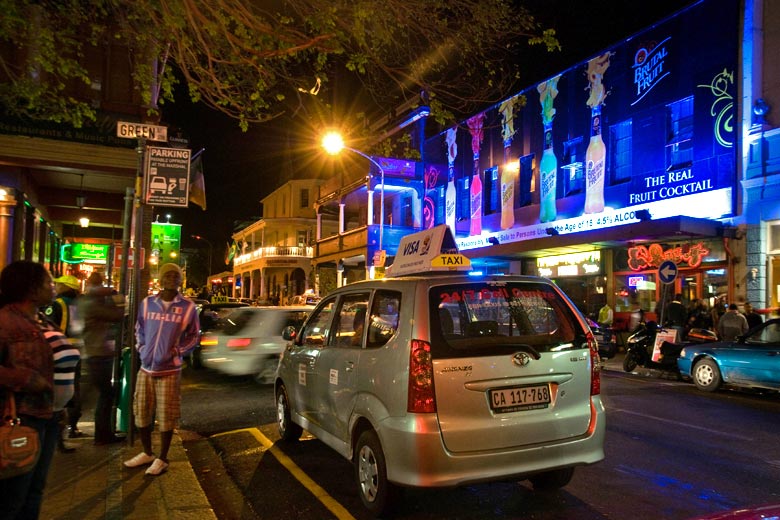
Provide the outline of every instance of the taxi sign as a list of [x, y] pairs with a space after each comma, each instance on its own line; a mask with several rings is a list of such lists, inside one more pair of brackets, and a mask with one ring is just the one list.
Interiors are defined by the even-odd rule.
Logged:
[[450, 228], [445, 223], [430, 229], [405, 236], [401, 241], [395, 256], [394, 263], [388, 268], [387, 277], [394, 277], [412, 274], [435, 272], [460, 271], [467, 272], [471, 270], [469, 259], [460, 254]]

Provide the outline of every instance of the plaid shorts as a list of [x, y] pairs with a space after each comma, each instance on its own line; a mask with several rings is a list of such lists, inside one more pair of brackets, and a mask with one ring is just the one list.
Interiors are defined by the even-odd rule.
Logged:
[[181, 373], [161, 376], [153, 376], [139, 369], [137, 377], [133, 406], [135, 418], [135, 424], [138, 428], [151, 426], [156, 415], [160, 431], [171, 431], [175, 429], [181, 416]]

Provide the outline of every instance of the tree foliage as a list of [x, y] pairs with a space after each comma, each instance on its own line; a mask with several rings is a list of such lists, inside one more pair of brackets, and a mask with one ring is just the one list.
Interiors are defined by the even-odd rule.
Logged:
[[0, 100], [7, 112], [79, 125], [96, 114], [90, 103], [63, 94], [74, 81], [89, 85], [91, 77], [82, 60], [89, 46], [121, 45], [129, 49], [135, 87], [150, 111], [158, 110], [160, 103], [173, 100], [177, 78], [183, 78], [192, 101], [204, 103], [238, 120], [244, 130], [251, 123], [268, 121], [318, 103], [331, 103], [334, 78], [379, 107], [391, 108], [424, 92], [439, 120], [463, 115], [496, 101], [517, 89], [520, 76], [517, 57], [525, 45], [541, 44], [552, 50], [558, 46], [554, 31], [542, 29], [525, 9], [505, 0], [31, 0], [0, 0], [0, 76]]

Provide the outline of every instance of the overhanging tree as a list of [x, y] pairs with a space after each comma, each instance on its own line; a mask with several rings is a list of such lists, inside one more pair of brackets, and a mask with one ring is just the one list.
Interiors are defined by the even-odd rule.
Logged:
[[67, 86], [77, 82], [89, 85], [91, 78], [82, 58], [90, 46], [121, 45], [130, 50], [134, 84], [152, 116], [163, 102], [173, 101], [178, 69], [191, 98], [235, 118], [244, 130], [251, 123], [262, 123], [330, 99], [327, 93], [332, 78], [350, 76], [356, 81], [348, 83], [378, 107], [393, 107], [426, 91], [435, 116], [441, 122], [472, 112], [519, 89], [520, 73], [517, 57], [526, 45], [544, 45], [549, 51], [558, 47], [554, 31], [541, 28], [527, 10], [508, 0], [90, 0], [0, 0], [0, 101], [8, 114], [68, 123], [78, 127], [96, 115], [90, 103], [66, 95]]

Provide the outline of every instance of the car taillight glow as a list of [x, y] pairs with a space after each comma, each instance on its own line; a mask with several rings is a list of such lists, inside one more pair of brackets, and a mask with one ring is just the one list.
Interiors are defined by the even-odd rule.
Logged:
[[215, 346], [219, 343], [216, 337], [201, 337], [200, 343], [201, 347], [210, 346]]
[[251, 338], [234, 338], [228, 340], [226, 346], [231, 349], [240, 350], [248, 348], [251, 342]]
[[598, 350], [598, 344], [592, 332], [588, 331], [586, 335], [586, 339], [590, 354], [591, 370], [591, 382], [590, 395], [600, 395], [601, 371], [600, 360]]
[[408, 396], [408, 406], [407, 411], [411, 413], [432, 413], [436, 411], [435, 395], [433, 377], [433, 369], [429, 343], [419, 340], [411, 340], [409, 371]]

